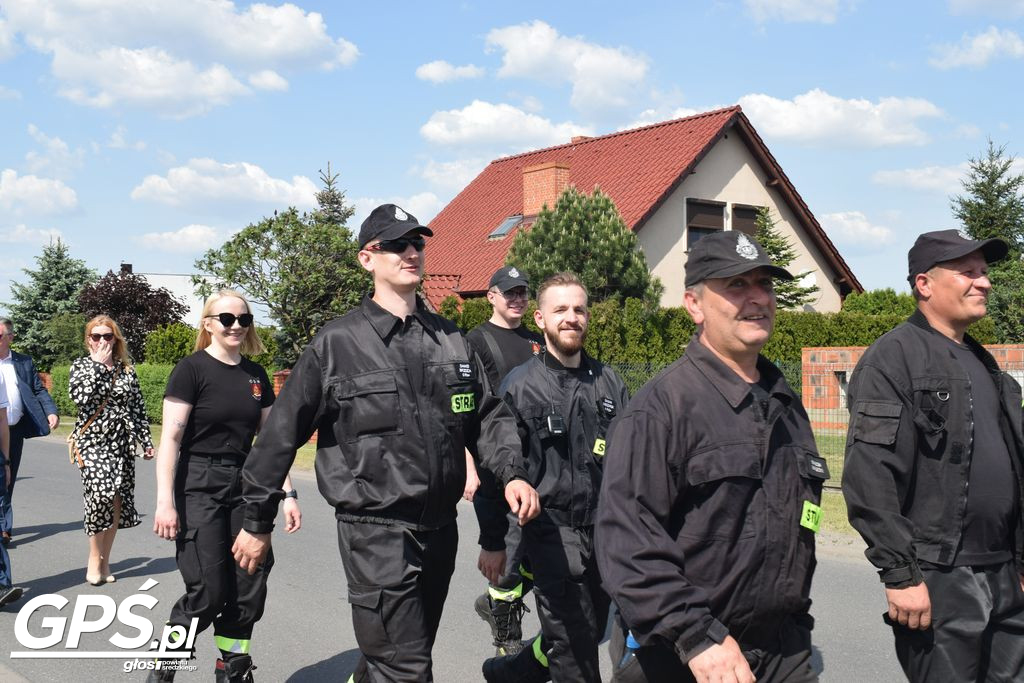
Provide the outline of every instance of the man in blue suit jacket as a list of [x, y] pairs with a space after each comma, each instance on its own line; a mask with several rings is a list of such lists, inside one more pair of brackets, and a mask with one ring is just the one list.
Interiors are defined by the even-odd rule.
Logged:
[[56, 405], [40, 381], [33, 360], [27, 356], [11, 351], [10, 347], [14, 337], [14, 325], [10, 319], [0, 317], [0, 371], [3, 375], [7, 388], [8, 410], [8, 420], [10, 432], [10, 452], [7, 457], [10, 463], [11, 477], [7, 496], [3, 500], [2, 528], [0, 528], [0, 536], [4, 545], [10, 542], [12, 535], [12, 514], [11, 503], [25, 439], [46, 435], [59, 424]]

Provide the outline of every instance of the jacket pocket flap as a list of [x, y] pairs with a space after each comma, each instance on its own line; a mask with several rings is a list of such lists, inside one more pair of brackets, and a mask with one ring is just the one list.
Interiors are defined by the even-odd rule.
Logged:
[[856, 413], [877, 417], [883, 417], [898, 418], [902, 411], [902, 403], [896, 402], [871, 402], [865, 401], [856, 403]]
[[381, 600], [382, 588], [374, 586], [366, 586], [348, 585], [348, 600], [351, 604], [373, 610], [377, 609]]
[[336, 385], [338, 398], [350, 398], [363, 395], [382, 393], [397, 393], [398, 389], [396, 380], [392, 371], [386, 371], [357, 376], [339, 380]]
[[805, 452], [797, 453], [797, 459], [798, 471], [803, 478], [810, 479], [826, 480], [830, 478], [830, 474], [826, 460], [815, 453]]
[[762, 466], [760, 456], [754, 444], [739, 444], [729, 448], [716, 448], [696, 454], [686, 462], [686, 480], [691, 486], [734, 477], [762, 480]]
[[858, 402], [855, 409], [856, 413], [851, 432], [851, 438], [861, 442], [887, 446], [895, 443], [900, 424], [900, 417], [903, 407], [901, 402]]

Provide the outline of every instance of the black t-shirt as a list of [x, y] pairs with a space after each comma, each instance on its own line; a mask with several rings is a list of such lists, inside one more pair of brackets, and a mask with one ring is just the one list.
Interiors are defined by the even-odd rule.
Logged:
[[973, 442], [966, 508], [961, 545], [954, 562], [955, 566], [976, 566], [1002, 563], [1012, 559], [1012, 542], [1017, 501], [1016, 479], [1007, 446], [1004, 440], [999, 418], [1001, 408], [998, 390], [990, 373], [969, 347], [950, 341], [956, 359], [968, 374], [970, 382], [973, 420]]
[[[471, 347], [480, 357], [493, 392], [497, 392], [500, 383], [510, 370], [527, 361], [531, 356], [539, 354], [543, 344], [543, 337], [522, 325], [514, 329], [504, 328], [486, 321], [468, 333], [466, 337]], [[499, 365], [495, 360], [485, 336], [490, 335], [503, 357], [503, 363]]]
[[244, 357], [239, 365], [231, 365], [218, 360], [203, 349], [181, 360], [174, 368], [168, 380], [164, 396], [181, 400], [193, 406], [188, 419], [181, 445], [181, 453], [219, 454], [248, 454], [259, 427], [262, 409], [273, 404], [275, 397], [272, 385], [263, 367]]

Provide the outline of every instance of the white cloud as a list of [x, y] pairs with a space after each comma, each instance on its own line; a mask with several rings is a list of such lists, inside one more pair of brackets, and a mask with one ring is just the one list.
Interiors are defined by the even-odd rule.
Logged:
[[414, 216], [422, 224], [427, 225], [444, 206], [445, 202], [435, 194], [431, 192], [423, 192], [407, 197], [392, 196], [385, 198], [362, 197], [353, 199], [352, 202], [355, 212], [347, 223], [357, 234], [360, 225], [373, 209], [382, 204], [391, 203], [402, 208]]
[[217, 230], [209, 226], [198, 224], [190, 224], [176, 231], [160, 232], [151, 232], [135, 238], [134, 241], [144, 247], [155, 250], [182, 253], [194, 253], [207, 250], [215, 246], [223, 239], [223, 235]]
[[884, 97], [875, 102], [864, 99], [842, 99], [819, 89], [813, 89], [790, 100], [783, 100], [764, 94], [748, 94], [739, 99], [740, 104], [761, 135], [809, 144], [822, 143], [876, 147], [899, 145], [923, 145], [929, 141], [929, 136], [917, 126], [920, 119], [942, 117], [943, 111], [928, 100], [919, 98]]
[[215, 106], [225, 105], [235, 97], [249, 93], [250, 89], [237, 80], [226, 67], [217, 63], [202, 71], [189, 61], [177, 59], [163, 49], [149, 47], [136, 50], [114, 47], [94, 52], [80, 52], [60, 46], [54, 51], [52, 71], [64, 83], [59, 94], [76, 103], [99, 108], [107, 108], [122, 104], [133, 105], [153, 109], [170, 116], [182, 118], [203, 113]]
[[938, 192], [948, 195], [960, 191], [962, 187], [960, 182], [968, 170], [968, 164], [964, 163], [954, 166], [932, 166], [895, 170], [883, 170], [875, 172], [872, 176], [872, 182], [886, 186], [893, 186], [925, 191]]
[[1001, 30], [992, 25], [984, 32], [971, 36], [965, 34], [959, 43], [954, 45], [942, 45], [935, 48], [937, 56], [928, 61], [933, 66], [940, 69], [949, 69], [961, 67], [981, 68], [993, 60], [1003, 57], [1017, 59], [1024, 57], [1024, 40], [1015, 32], [1009, 29]]
[[415, 74], [419, 79], [436, 83], [442, 83], [457, 80], [478, 78], [484, 76], [485, 70], [472, 64], [460, 66], [455, 66], [444, 60], [437, 60], [422, 65], [417, 68]]
[[570, 122], [556, 123], [535, 114], [528, 113], [511, 105], [502, 103], [496, 104], [476, 100], [462, 109], [435, 112], [420, 130], [422, 136], [430, 142], [447, 145], [491, 144], [512, 145], [518, 150], [568, 143], [573, 135], [592, 135], [591, 129]]
[[267, 69], [249, 76], [249, 82], [253, 87], [261, 90], [278, 91], [286, 91], [290, 88], [287, 80], [275, 71]]
[[0, 61], [4, 60], [12, 56], [16, 51], [14, 36], [14, 32], [9, 23], [5, 21], [3, 17], [0, 17]]
[[748, 12], [759, 23], [775, 20], [786, 22], [798, 22], [835, 23], [839, 9], [839, 0], [743, 0]]
[[949, 0], [950, 11], [954, 14], [972, 14], [979, 13], [1012, 18], [1024, 15], [1024, 0]]
[[[289, 2], [276, 7], [256, 2], [242, 9], [230, 0], [138, 0], [128, 3], [118, 0], [92, 0], [83, 3], [64, 0], [35, 0], [7, 3], [4, 8], [8, 34], [19, 33], [29, 48], [52, 56], [51, 70], [59, 84], [59, 93], [75, 102], [92, 107], [109, 107], [119, 104], [148, 107], [177, 116], [196, 115], [250, 91], [242, 82], [253, 78], [255, 88], [268, 84], [279, 90], [281, 81], [266, 77], [265, 71], [329, 70], [354, 63], [359, 53], [354, 43], [330, 36], [321, 13], [306, 11]], [[0, 50], [4, 32], [0, 25]]]
[[[916, 168], [876, 171], [871, 178], [875, 184], [894, 186], [923, 191], [940, 193], [948, 196], [964, 192], [962, 182], [971, 169], [968, 161], [959, 164], [946, 166], [934, 165]], [[1010, 167], [1009, 174], [1024, 174], [1024, 158], [1015, 158]]]
[[0, 86], [0, 100], [20, 100], [22, 97], [21, 92], [1, 85]]
[[77, 194], [60, 180], [29, 175], [19, 176], [14, 169], [4, 169], [0, 174], [0, 208], [18, 213], [67, 213], [77, 208]]
[[31, 150], [26, 155], [26, 162], [28, 170], [32, 173], [47, 173], [56, 177], [66, 177], [82, 165], [84, 157], [84, 150], [80, 148], [72, 151], [65, 141], [57, 137], [50, 137], [33, 124], [29, 124], [28, 133], [33, 140], [43, 147], [42, 151]]
[[647, 59], [625, 48], [611, 48], [588, 42], [579, 37], [565, 36], [543, 21], [537, 21], [490, 30], [485, 41], [489, 50], [497, 49], [505, 52], [498, 76], [527, 78], [549, 83], [567, 82], [572, 84], [571, 104], [578, 109], [584, 111], [627, 107], [635, 101], [634, 95], [646, 77], [648, 66]]
[[670, 120], [687, 117], [697, 114], [701, 110], [683, 107], [672, 108], [660, 107], [658, 108], [650, 108], [641, 112], [633, 122], [619, 128], [620, 131], [641, 127]]
[[460, 191], [474, 179], [491, 160], [479, 157], [440, 162], [430, 160], [422, 167], [413, 170], [435, 187], [455, 192]]
[[315, 206], [316, 185], [306, 176], [294, 176], [291, 181], [273, 178], [259, 166], [243, 162], [221, 163], [209, 158], [196, 158], [189, 161], [186, 165], [170, 169], [165, 176], [149, 175], [131, 191], [131, 199], [151, 201], [174, 206], [221, 201], [254, 201], [301, 208], [311, 208]]
[[146, 147], [146, 143], [142, 141], [129, 142], [127, 138], [127, 130], [123, 125], [119, 125], [112, 133], [110, 138], [106, 144], [106, 146], [112, 149], [128, 149], [136, 151], [143, 151]]
[[893, 235], [892, 230], [886, 226], [872, 224], [862, 211], [850, 211], [826, 214], [821, 217], [821, 224], [832, 239], [842, 244], [865, 247], [874, 246], [881, 246], [891, 242]]
[[62, 232], [56, 229], [32, 229], [23, 224], [18, 224], [12, 228], [6, 229], [0, 229], [0, 243], [15, 244], [23, 244], [38, 245], [47, 244], [55, 239], [62, 238]]

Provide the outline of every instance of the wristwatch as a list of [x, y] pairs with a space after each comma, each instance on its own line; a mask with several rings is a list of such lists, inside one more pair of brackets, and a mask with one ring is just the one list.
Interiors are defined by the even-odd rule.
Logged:
[[284, 498], [292, 498], [297, 500], [298, 498], [297, 490], [293, 489], [292, 490], [286, 491], [284, 493]]

